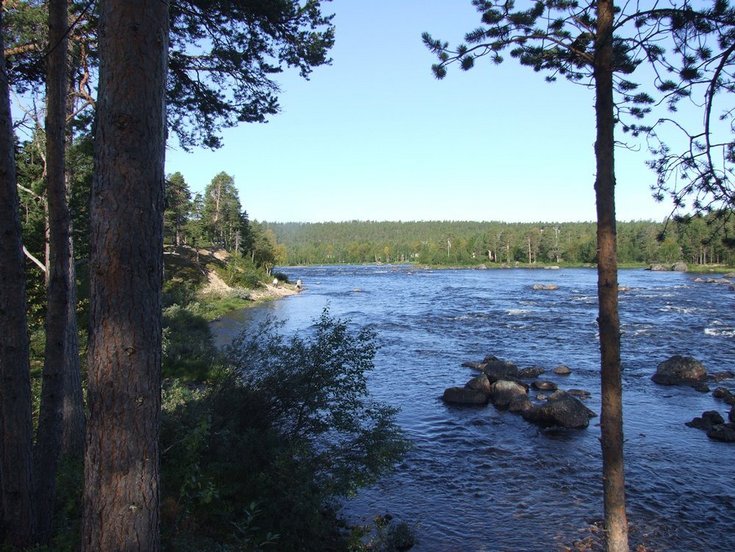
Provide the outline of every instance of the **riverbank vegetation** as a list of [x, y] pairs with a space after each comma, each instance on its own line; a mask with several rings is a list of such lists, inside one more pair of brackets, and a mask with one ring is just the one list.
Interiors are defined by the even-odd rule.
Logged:
[[[461, 266], [496, 266], [520, 264], [529, 265], [590, 265], [596, 262], [596, 224], [591, 222], [557, 223], [523, 223], [447, 221], [385, 222], [352, 221], [317, 223], [263, 223], [262, 227], [272, 232], [285, 253], [284, 262], [295, 265], [306, 264], [369, 263], [377, 262]], [[641, 266], [656, 263], [670, 264], [680, 260], [692, 265], [694, 270], [712, 265], [735, 266], [735, 224], [732, 217], [724, 217], [722, 212], [662, 222], [636, 221], [618, 223], [617, 248], [620, 265]]]

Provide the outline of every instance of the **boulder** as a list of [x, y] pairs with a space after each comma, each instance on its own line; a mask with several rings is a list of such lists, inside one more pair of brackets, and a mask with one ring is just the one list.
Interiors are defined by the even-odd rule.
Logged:
[[735, 406], [733, 406], [729, 412], [728, 415], [728, 421], [732, 423], [735, 422]]
[[590, 418], [595, 416], [596, 414], [590, 410], [580, 401], [576, 398], [562, 391], [557, 391], [543, 404], [534, 406], [532, 409], [522, 412], [522, 416], [528, 421], [543, 427], [584, 428], [588, 427]]
[[516, 413], [522, 413], [529, 410], [533, 408], [533, 404], [527, 395], [519, 395], [521, 394], [513, 396], [508, 405], [508, 411]]
[[491, 384], [486, 374], [484, 373], [480, 375], [473, 378], [465, 384], [465, 387], [471, 389], [480, 391], [489, 397], [491, 390]]
[[517, 377], [521, 379], [533, 379], [545, 372], [544, 368], [536, 366], [531, 367], [527, 367], [519, 370]]
[[692, 421], [684, 423], [689, 427], [708, 431], [714, 427], [712, 426], [723, 424], [724, 420], [720, 413], [716, 411], [704, 411], [701, 417], [695, 417]]
[[730, 379], [735, 378], [735, 373], [726, 369], [725, 371], [722, 371], [709, 373], [708, 379], [715, 382], [719, 382]]
[[731, 423], [715, 425], [711, 429], [707, 431], [707, 436], [711, 439], [719, 441], [728, 442], [735, 442], [735, 423]]
[[666, 266], [661, 264], [651, 264], [647, 270], [654, 271], [667, 271], [670, 269]]
[[558, 389], [557, 384], [551, 381], [547, 380], [535, 380], [531, 385], [536, 389], [543, 391], [554, 391]]
[[687, 272], [688, 268], [687, 263], [686, 263], [682, 261], [678, 261], [672, 265], [671, 270], [677, 272]]
[[559, 365], [554, 368], [553, 372], [558, 375], [567, 375], [571, 374], [571, 369], [567, 366], [563, 365]]
[[521, 384], [515, 381], [499, 380], [493, 383], [491, 387], [490, 400], [498, 409], [507, 409], [516, 397], [527, 397], [527, 389]]
[[488, 401], [486, 394], [481, 391], [464, 387], [452, 387], [446, 389], [442, 397], [444, 402], [455, 405], [485, 405]]
[[692, 385], [704, 381], [707, 377], [707, 370], [700, 362], [693, 358], [679, 355], [675, 355], [658, 365], [652, 379], [655, 383], [663, 385]]
[[517, 366], [512, 363], [494, 357], [490, 358], [487, 358], [483, 361], [484, 365], [483, 372], [487, 375], [491, 382], [508, 379], [515, 379], [519, 377]]

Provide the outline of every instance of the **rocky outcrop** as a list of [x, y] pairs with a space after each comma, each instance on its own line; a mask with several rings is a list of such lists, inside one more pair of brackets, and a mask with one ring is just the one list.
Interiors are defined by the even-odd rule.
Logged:
[[530, 409], [522, 412], [523, 418], [530, 422], [543, 427], [584, 428], [588, 427], [590, 418], [597, 415], [589, 409], [580, 401], [576, 398], [562, 391], [557, 391], [549, 397], [547, 401], [541, 405], [537, 405]]
[[[468, 381], [464, 387], [451, 387], [445, 390], [442, 399], [449, 404], [482, 406], [489, 401], [498, 409], [520, 414], [525, 420], [543, 427], [582, 428], [588, 427], [590, 418], [597, 415], [585, 406], [573, 393], [588, 399], [589, 393], [581, 390], [559, 391], [556, 383], [548, 380], [535, 380], [530, 385], [536, 389], [547, 392], [543, 394], [539, 393], [534, 401], [529, 395], [529, 386], [520, 379], [533, 379], [544, 372], [544, 368], [533, 366], [519, 370], [517, 365], [489, 354], [481, 362], [466, 361], [462, 365], [481, 371], [481, 374]], [[556, 375], [566, 375], [572, 372], [567, 366], [558, 365], [555, 370]]]
[[693, 358], [679, 355], [675, 355], [658, 365], [652, 379], [656, 383], [662, 385], [695, 385], [703, 383], [707, 377], [707, 370], [700, 362]]

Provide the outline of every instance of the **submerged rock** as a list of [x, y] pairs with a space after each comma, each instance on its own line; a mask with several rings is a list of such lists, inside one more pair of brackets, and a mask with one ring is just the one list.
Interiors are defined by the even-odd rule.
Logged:
[[693, 385], [704, 381], [707, 377], [707, 371], [702, 363], [693, 358], [679, 355], [675, 355], [657, 366], [656, 373], [651, 377], [655, 383], [663, 385]]
[[485, 405], [488, 401], [487, 395], [481, 391], [464, 387], [452, 387], [446, 389], [442, 397], [444, 402], [455, 405]]
[[549, 284], [543, 284], [537, 283], [532, 285], [532, 289], [535, 290], [553, 291], [559, 289], [559, 285], [551, 283]]
[[576, 398], [562, 391], [557, 391], [548, 398], [547, 402], [541, 405], [537, 405], [529, 410], [522, 412], [522, 416], [528, 421], [543, 427], [584, 428], [588, 427], [590, 418], [597, 415], [589, 409], [580, 401]]
[[568, 389], [566, 392], [571, 395], [581, 399], [587, 399], [591, 397], [591, 393], [589, 391], [580, 389]]

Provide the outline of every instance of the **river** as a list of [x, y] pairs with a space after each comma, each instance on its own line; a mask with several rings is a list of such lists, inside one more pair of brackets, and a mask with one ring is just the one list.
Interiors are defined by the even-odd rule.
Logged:
[[[394, 473], [345, 504], [345, 513], [352, 522], [369, 522], [373, 516], [387, 512], [415, 527], [420, 540], [416, 551], [551, 551], [586, 535], [583, 530], [602, 517], [601, 460], [599, 418], [592, 418], [589, 429], [572, 431], [541, 431], [518, 416], [493, 408], [460, 408], [447, 406], [439, 399], [445, 388], [464, 384], [474, 373], [460, 364], [492, 354], [521, 366], [541, 366], [561, 388], [583, 388], [593, 393], [586, 404], [599, 414], [599, 344], [597, 334], [596, 271], [587, 269], [537, 270], [433, 270], [404, 266], [283, 267], [291, 280], [302, 279], [305, 290], [299, 295], [233, 314], [212, 326], [221, 345], [228, 342], [235, 333], [269, 315], [286, 321], [285, 332], [303, 330], [327, 305], [333, 315], [376, 329], [380, 347], [370, 379], [371, 393], [379, 400], [400, 408], [398, 420], [415, 447]], [[661, 387], [650, 381], [657, 364], [675, 354], [691, 355], [703, 362], [710, 372], [735, 370], [735, 294], [725, 286], [695, 282], [696, 274], [620, 270], [622, 343], [628, 512], [635, 538], [657, 551], [735, 551], [735, 445], [710, 441], [704, 432], [683, 425], [706, 410], [718, 410], [727, 418], [727, 406], [710, 395], [687, 388]], [[550, 371], [561, 363], [573, 369], [570, 376], [556, 376]], [[535, 283], [559, 285], [556, 291], [532, 290]], [[735, 391], [735, 380], [728, 380], [720, 384]]]

